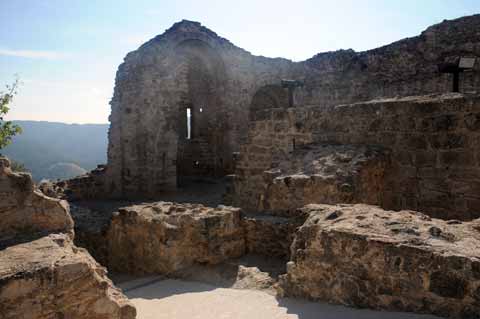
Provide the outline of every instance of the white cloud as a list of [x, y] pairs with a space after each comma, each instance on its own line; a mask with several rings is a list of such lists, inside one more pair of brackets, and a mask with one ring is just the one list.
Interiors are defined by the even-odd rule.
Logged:
[[0, 48], [0, 55], [6, 56], [10, 56], [26, 58], [43, 59], [55, 60], [62, 59], [63, 59], [69, 56], [65, 53], [54, 51], [31, 50], [14, 50], [2, 48]]

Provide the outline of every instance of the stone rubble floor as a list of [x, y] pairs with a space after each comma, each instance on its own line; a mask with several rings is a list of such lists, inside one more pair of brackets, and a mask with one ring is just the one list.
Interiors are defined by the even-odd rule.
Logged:
[[[138, 319], [162, 318], [195, 319], [225, 318], [240, 319], [246, 318], [285, 319], [331, 319], [335, 318], [356, 319], [370, 318], [375, 319], [439, 318], [431, 315], [421, 315], [410, 313], [389, 312], [360, 309], [296, 299], [276, 297], [273, 286], [277, 281], [279, 274], [285, 273], [285, 261], [250, 254], [237, 259], [231, 260], [215, 266], [202, 266], [193, 267], [188, 271], [177, 274], [183, 279], [166, 279], [162, 277], [150, 277], [140, 278], [115, 274], [111, 276], [117, 287], [121, 288], [137, 309]], [[181, 192], [166, 194], [157, 200], [185, 203], [199, 203], [213, 207], [221, 203], [225, 185], [223, 180], [185, 180]], [[77, 227], [90, 227], [92, 217], [95, 225], [104, 225], [96, 219], [103, 219], [107, 224], [112, 215], [119, 207], [132, 205], [132, 202], [112, 201], [88, 201], [75, 203], [76, 205], [87, 207], [98, 213], [94, 217], [90, 211], [85, 217], [80, 212], [72, 213]], [[282, 221], [286, 218], [246, 213], [248, 217], [259, 219], [276, 220]], [[241, 277], [242, 272], [247, 277]]]
[[433, 319], [439, 317], [408, 313], [388, 312], [349, 308], [347, 307], [287, 298], [279, 299], [263, 291], [222, 288], [214, 285], [191, 281], [168, 279], [163, 279], [159, 277], [146, 277], [141, 279], [128, 280], [116, 285], [124, 290], [124, 292], [135, 306], [137, 310], [137, 319], [160, 319], [164, 318], [173, 319], [209, 319], [213, 318], [250, 319], [365, 319]]

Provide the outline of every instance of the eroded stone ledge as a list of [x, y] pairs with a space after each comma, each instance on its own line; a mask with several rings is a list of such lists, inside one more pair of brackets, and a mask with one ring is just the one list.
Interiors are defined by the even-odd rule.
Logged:
[[69, 213], [69, 206], [67, 202], [62, 200], [51, 198], [34, 189], [34, 184], [31, 175], [27, 173], [16, 173], [11, 171], [9, 159], [0, 156], [0, 249], [7, 246], [18, 242], [40, 237], [40, 236], [52, 233], [63, 233], [68, 234], [73, 238], [73, 221]]
[[53, 234], [27, 243], [12, 246], [0, 251], [0, 318], [5, 319], [30, 318], [34, 319], [59, 318], [119, 319], [134, 319], [136, 315], [135, 309], [128, 300], [112, 283], [107, 277], [105, 268], [101, 267], [85, 250], [74, 246], [69, 236], [62, 234]]
[[388, 152], [381, 148], [372, 146], [313, 144], [301, 146], [278, 161], [275, 167], [263, 173], [265, 192], [262, 200], [260, 209], [280, 213], [288, 214], [307, 204], [316, 203], [332, 204], [339, 203], [355, 203], [380, 204], [382, 200], [382, 194], [385, 186], [384, 181], [385, 170], [388, 169]]
[[374, 206], [360, 204], [356, 205], [308, 205], [301, 210], [309, 214], [309, 218], [296, 234], [292, 248], [292, 261], [287, 264], [287, 274], [282, 277], [283, 287], [287, 295], [304, 297], [354, 306], [434, 314], [447, 317], [464, 318], [477, 318], [480, 311], [480, 219], [471, 222], [447, 221], [431, 218], [423, 214], [411, 211], [386, 211]]

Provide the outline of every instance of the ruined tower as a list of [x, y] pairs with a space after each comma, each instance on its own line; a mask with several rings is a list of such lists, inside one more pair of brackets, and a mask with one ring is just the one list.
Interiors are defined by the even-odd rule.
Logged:
[[[451, 75], [438, 72], [438, 64], [463, 56], [480, 56], [478, 38], [474, 32], [480, 27], [480, 17], [472, 16], [440, 23], [429, 28], [416, 37], [405, 39], [380, 48], [358, 53], [352, 50], [321, 53], [305, 61], [295, 62], [285, 59], [254, 56], [196, 22], [183, 20], [127, 55], [117, 72], [114, 95], [111, 102], [111, 126], [109, 134], [108, 163], [103, 182], [104, 192], [109, 197], [133, 198], [138, 197], [154, 197], [162, 192], [175, 190], [186, 176], [218, 177], [235, 172], [233, 154], [240, 151], [240, 145], [247, 139], [249, 116], [262, 116], [257, 110], [290, 107], [288, 88], [282, 87], [282, 80], [302, 81], [304, 85], [295, 90], [295, 108], [314, 106], [325, 107], [387, 97], [398, 97], [450, 91]], [[478, 72], [465, 73], [461, 80], [461, 92], [476, 91], [480, 84]]]

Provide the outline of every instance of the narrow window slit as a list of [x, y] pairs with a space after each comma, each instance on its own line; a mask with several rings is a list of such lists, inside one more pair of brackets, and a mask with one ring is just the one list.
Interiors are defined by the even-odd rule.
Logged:
[[192, 114], [190, 106], [189, 108], [188, 106], [186, 110], [187, 122], [187, 132], [186, 137], [187, 139], [191, 139], [192, 134], [191, 133], [191, 122]]

